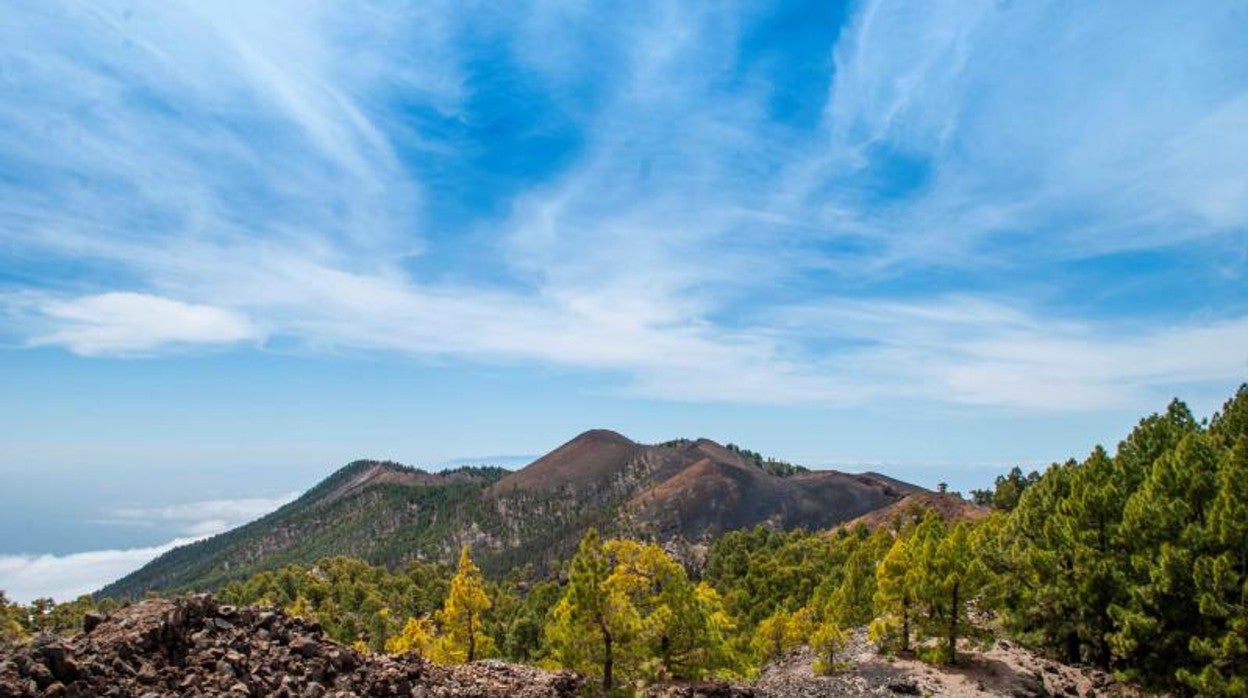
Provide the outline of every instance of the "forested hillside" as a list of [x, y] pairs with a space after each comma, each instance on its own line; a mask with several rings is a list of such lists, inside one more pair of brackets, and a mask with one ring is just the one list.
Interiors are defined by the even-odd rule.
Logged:
[[1099, 447], [1082, 460], [1053, 465], [1022, 494], [1010, 515], [988, 519], [978, 537], [982, 543], [976, 551], [985, 577], [983, 604], [1001, 610], [1003, 630], [1072, 661], [1085, 661], [1113, 667], [1149, 686], [1194, 689], [1206, 695], [1244, 695], [1248, 690], [1248, 386], [1243, 388], [1209, 421], [1198, 421], [1184, 404], [1176, 400], [1162, 413], [1145, 418], [1112, 454]]
[[489, 523], [490, 510], [483, 506], [481, 491], [507, 474], [503, 469], [467, 467], [439, 473], [430, 473], [388, 462], [358, 461], [344, 467], [293, 502], [250, 524], [168, 552], [129, 576], [102, 589], [100, 597], [138, 598], [150, 590], [213, 589], [226, 582], [295, 562], [307, 562], [338, 555], [356, 556], [376, 564], [393, 566], [425, 554], [439, 555], [475, 522]]
[[518, 565], [532, 564], [540, 572], [550, 572], [573, 553], [584, 531], [593, 526], [610, 535], [649, 538], [699, 548], [724, 532], [761, 523], [778, 528], [825, 528], [891, 505], [918, 488], [896, 481], [832, 471], [811, 471], [731, 445], [725, 447], [707, 439], [681, 439], [655, 445], [640, 444], [607, 429], [583, 433], [515, 473], [496, 468], [467, 468], [431, 473], [389, 462], [359, 461], [342, 468], [294, 502], [252, 524], [173, 550], [99, 592], [101, 596], [137, 598], [149, 591], [214, 589], [227, 582], [294, 563], [307, 565], [329, 556], [348, 555], [395, 570], [413, 561], [453, 563], [461, 547], [468, 545], [487, 574], [499, 577]]
[[[375, 651], [414, 651], [450, 663], [488, 656], [576, 669], [605, 686], [670, 678], [747, 677], [794, 646], [809, 645], [818, 655], [817, 670], [834, 673], [844, 668], [842, 652], [852, 629], [864, 626], [882, 650], [945, 664], [959, 662], [976, 643], [1003, 636], [1063, 661], [1100, 666], [1150, 689], [1206, 696], [1248, 696], [1248, 387], [1243, 387], [1215, 416], [1199, 421], [1181, 401], [1145, 419], [1111, 451], [1098, 447], [1082, 459], [1055, 464], [1033, 478], [1013, 472], [976, 497], [996, 509], [988, 517], [945, 519], [936, 509], [902, 512], [870, 529], [861, 524], [814, 532], [773, 530], [762, 526], [726, 533], [713, 543], [702, 566], [683, 565], [658, 545], [641, 540], [584, 535], [571, 559], [549, 578], [531, 578], [523, 567], [491, 580], [480, 573], [466, 548], [455, 568], [417, 563], [393, 572], [345, 557], [286, 567], [227, 584], [219, 594], [229, 602], [272, 604], [320, 622], [332, 637]], [[5, 632], [12, 635], [72, 625], [93, 603], [86, 597], [75, 607], [2, 605]]]

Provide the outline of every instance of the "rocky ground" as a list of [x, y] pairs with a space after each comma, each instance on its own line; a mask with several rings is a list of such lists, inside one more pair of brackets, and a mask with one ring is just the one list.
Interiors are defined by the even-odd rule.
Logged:
[[1126, 698], [1141, 695], [1138, 691], [1114, 681], [1111, 676], [1098, 670], [1069, 666], [1047, 660], [1005, 641], [999, 641], [987, 650], [967, 649], [959, 667], [933, 667], [913, 659], [891, 658], [878, 654], [866, 638], [865, 630], [858, 630], [843, 654], [845, 670], [833, 676], [818, 676], [811, 670], [815, 656], [807, 649], [798, 649], [766, 667], [754, 685], [711, 684], [654, 686], [648, 694], [656, 698], [799, 698], [893, 696], [951, 696], [956, 698], [1047, 696], [1092, 696]]
[[83, 633], [69, 641], [53, 635], [40, 635], [27, 645], [0, 649], [0, 698], [35, 696], [163, 698], [167, 696], [278, 696], [320, 698], [355, 696], [440, 696], [532, 698], [579, 695], [582, 682], [576, 675], [488, 661], [453, 667], [433, 664], [414, 656], [397, 657], [361, 654], [326, 639], [318, 625], [269, 610], [223, 606], [207, 595], [173, 600], [150, 600], [128, 606], [108, 617], [88, 616]]
[[[530, 698], [580, 695], [583, 680], [569, 672], [551, 672], [490, 660], [459, 666], [436, 665], [415, 656], [365, 655], [326, 639], [317, 624], [259, 608], [233, 608], [204, 595], [172, 600], [149, 600], [120, 609], [111, 616], [87, 616], [84, 632], [70, 640], [45, 634], [20, 647], [0, 647], [0, 698], [36, 696], [163, 698], [167, 696], [271, 696], [329, 698], [352, 696], [436, 697], [440, 696]], [[909, 658], [890, 658], [878, 654], [860, 629], [842, 654], [845, 670], [833, 676], [816, 676], [812, 670], [813, 654], [807, 649], [796, 650], [765, 668], [758, 680], [750, 685], [715, 683], [654, 685], [645, 693], [655, 698], [798, 698], [832, 696], [1074, 696], [1136, 697], [1139, 693], [1096, 670], [1058, 664], [1001, 640], [985, 650], [967, 649], [959, 667], [933, 667]]]

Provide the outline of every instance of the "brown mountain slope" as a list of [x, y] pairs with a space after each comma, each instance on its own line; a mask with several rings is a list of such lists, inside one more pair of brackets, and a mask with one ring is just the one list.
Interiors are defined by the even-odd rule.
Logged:
[[461, 545], [468, 545], [486, 573], [500, 575], [513, 568], [531, 564], [540, 570], [569, 557], [588, 527], [596, 527], [607, 535], [625, 534], [669, 541], [701, 542], [729, 530], [762, 524], [778, 528], [825, 529], [893, 504], [915, 487], [883, 478], [830, 471], [809, 471], [700, 438], [645, 446], [607, 429], [587, 431], [512, 474], [497, 468], [465, 468], [433, 474], [388, 462], [360, 461], [343, 468], [293, 502], [266, 517], [229, 532], [175, 549], [103, 590], [102, 594], [135, 598], [150, 590], [200, 590], [290, 563], [311, 563], [323, 557], [343, 554], [394, 567], [414, 559], [452, 562]]
[[463, 470], [440, 473], [432, 473], [387, 462], [363, 462], [358, 468], [358, 472], [353, 472], [318, 497], [317, 504], [324, 506], [368, 489], [387, 484], [405, 487], [433, 487], [462, 482], [467, 482], [480, 477], [473, 472]]
[[888, 506], [872, 511], [847, 522], [847, 526], [865, 525], [868, 529], [873, 529], [880, 525], [892, 525], [896, 522], [918, 521], [929, 511], [933, 511], [946, 521], [977, 520], [987, 517], [989, 510], [971, 503], [952, 493], [943, 493], [922, 491], [910, 494]]
[[929, 491], [924, 488], [895, 478], [872, 471], [862, 473], [862, 476], [867, 477], [892, 487], [903, 494], [911, 494]]
[[619, 476], [644, 447], [613, 431], [598, 428], [583, 433], [523, 468], [505, 477], [489, 489], [490, 494], [499, 495], [521, 491], [553, 491], [566, 489], [579, 490], [591, 489], [603, 482]]
[[707, 457], [697, 461], [665, 481], [643, 491], [629, 501], [628, 508], [635, 518], [646, 523], [648, 528], [661, 537], [681, 536], [687, 538], [697, 538], [761, 524], [783, 529], [801, 528], [816, 529], [829, 527], [894, 503], [902, 496], [888, 486], [873, 480], [833, 471], [814, 471], [781, 478], [737, 463]]
[[[681, 440], [655, 445], [640, 445], [614, 432], [598, 430], [586, 432], [490, 487], [486, 494], [499, 502], [551, 494], [592, 506], [612, 508], [611, 527], [664, 539], [680, 537], [694, 541], [729, 530], [762, 524], [783, 528], [827, 528], [892, 504], [909, 492], [923, 491], [912, 485], [864, 475], [851, 475], [834, 471], [807, 471], [785, 476], [768, 473], [743, 454], [708, 439]], [[569, 521], [573, 528], [586, 522]]]

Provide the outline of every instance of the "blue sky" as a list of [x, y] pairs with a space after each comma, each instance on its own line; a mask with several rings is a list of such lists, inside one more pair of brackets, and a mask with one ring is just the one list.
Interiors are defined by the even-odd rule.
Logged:
[[416, 464], [543, 452], [587, 427], [612, 427], [640, 440], [705, 435], [814, 465], [884, 469], [929, 485], [979, 486], [1012, 463], [1041, 464], [1118, 440], [1135, 420], [1178, 394], [1207, 414], [1248, 375], [1248, 10], [1242, 3], [875, 2], [629, 3], [314, 2], [20, 2], [6, 9], [0, 39], [0, 410], [0, 587], [37, 560], [88, 551], [133, 565], [135, 553], [243, 520], [356, 457], [389, 457]]

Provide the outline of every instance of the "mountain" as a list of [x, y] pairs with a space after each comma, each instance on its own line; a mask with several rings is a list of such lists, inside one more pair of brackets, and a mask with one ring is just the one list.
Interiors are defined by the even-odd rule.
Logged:
[[848, 522], [846, 527], [853, 527], [860, 524], [871, 530], [881, 525], [894, 525], [898, 522], [920, 521], [928, 511], [933, 511], [946, 521], [977, 521], [990, 515], [989, 509], [964, 500], [958, 494], [925, 491], [911, 492], [899, 500], [885, 507], [867, 513]]
[[344, 467], [294, 501], [248, 525], [168, 552], [139, 570], [101, 590], [103, 596], [136, 598], [151, 590], [167, 591], [214, 588], [228, 581], [287, 564], [308, 563], [329, 555], [352, 555], [376, 564], [398, 566], [412, 560], [450, 561], [460, 545], [472, 545], [474, 557], [486, 572], [497, 575], [529, 563], [540, 569], [569, 556], [586, 528], [667, 541], [699, 542], [729, 530], [762, 524], [777, 528], [828, 528], [887, 507], [923, 489], [881, 476], [808, 470], [706, 439], [682, 439], [655, 445], [642, 445], [610, 430], [587, 431], [514, 473], [495, 467], [466, 467], [435, 474], [389, 462], [359, 461]]

